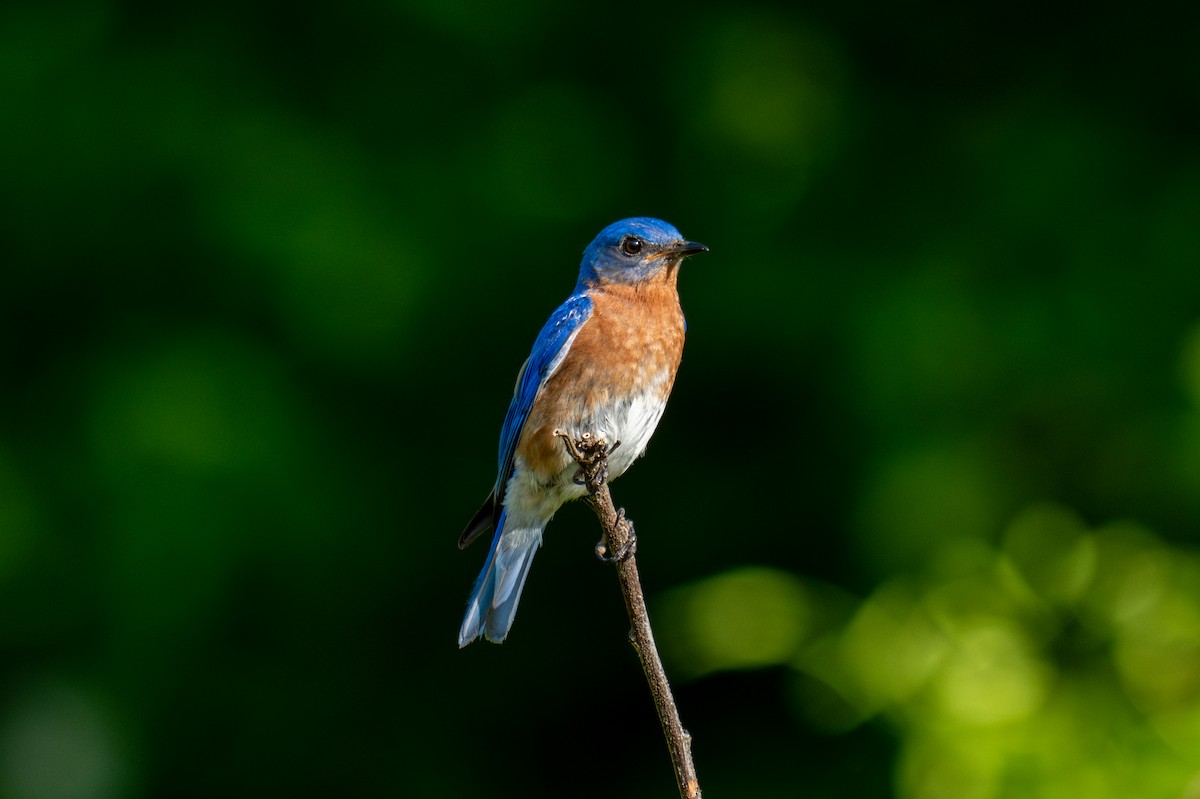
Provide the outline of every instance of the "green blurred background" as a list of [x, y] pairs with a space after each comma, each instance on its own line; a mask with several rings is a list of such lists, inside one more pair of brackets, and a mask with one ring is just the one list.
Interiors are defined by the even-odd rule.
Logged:
[[603, 225], [630, 214], [659, 215], [712, 248], [680, 277], [690, 337], [674, 398], [647, 457], [615, 489], [641, 531], [641, 564], [660, 641], [708, 797], [1165, 798], [1200, 797], [1200, 19], [1194, 6], [1167, 3], [1110, 11], [993, 2], [912, 7], [878, 2], [572, 6], [538, 0], [311, 3], [18, 2], [0, 12], [0, 798], [255, 796], [667, 797], [675, 790], [655, 717], [631, 648], [614, 575], [590, 554], [599, 531], [583, 507], [566, 507], [551, 526], [508, 643], [457, 650], [454, 638], [484, 545], [459, 553], [454, 541], [494, 479], [495, 441], [516, 371], [542, 321], [573, 286], [580, 250]]

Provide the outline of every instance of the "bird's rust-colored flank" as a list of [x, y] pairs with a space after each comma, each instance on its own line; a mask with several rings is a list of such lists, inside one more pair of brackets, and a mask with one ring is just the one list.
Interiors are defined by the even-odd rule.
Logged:
[[543, 389], [548, 401], [535, 407], [528, 420], [518, 448], [537, 477], [547, 480], [561, 472], [570, 462], [562, 443], [553, 433], [563, 419], [588, 417], [609, 404], [611, 397], [626, 396], [652, 388], [645, 381], [658, 377], [662, 400], [668, 396], [680, 363], [684, 340], [684, 320], [676, 287], [677, 269], [671, 266], [647, 280], [634, 284], [604, 283], [592, 288], [593, 312], [589, 322], [580, 331], [571, 348], [572, 356], [547, 382]]

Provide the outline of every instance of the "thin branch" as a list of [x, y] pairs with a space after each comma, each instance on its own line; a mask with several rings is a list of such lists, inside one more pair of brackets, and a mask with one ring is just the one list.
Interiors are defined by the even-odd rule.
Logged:
[[640, 659], [658, 714], [673, 764], [681, 799], [702, 799], [691, 752], [691, 737], [683, 727], [653, 638], [635, 557], [636, 541], [632, 523], [614, 505], [607, 483], [607, 454], [620, 443], [610, 448], [604, 440], [584, 433], [577, 439], [557, 431], [568, 451], [581, 467], [576, 480], [587, 487], [588, 494], [585, 501], [595, 512], [604, 532], [601, 542], [597, 544], [596, 551], [600, 558], [615, 564], [631, 625], [630, 639]]

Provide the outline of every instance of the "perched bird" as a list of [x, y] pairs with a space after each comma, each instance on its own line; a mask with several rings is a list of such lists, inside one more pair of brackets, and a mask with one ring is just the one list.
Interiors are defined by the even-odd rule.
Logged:
[[673, 226], [656, 218], [636, 217], [609, 224], [585, 249], [575, 290], [544, 324], [519, 375], [500, 435], [498, 473], [492, 492], [459, 538], [460, 549], [489, 530], [495, 530], [487, 560], [473, 588], [459, 634], [460, 648], [481, 636], [499, 644], [509, 632], [529, 569], [548, 522], [564, 502], [584, 496], [585, 488], [574, 481], [577, 469], [556, 430], [578, 439], [583, 432], [605, 439], [612, 449], [608, 458], [608, 479], [620, 476], [643, 452], [662, 415], [681, 359], [686, 326], [676, 287], [678, 267], [686, 256], [706, 251], [706, 246], [685, 240]]

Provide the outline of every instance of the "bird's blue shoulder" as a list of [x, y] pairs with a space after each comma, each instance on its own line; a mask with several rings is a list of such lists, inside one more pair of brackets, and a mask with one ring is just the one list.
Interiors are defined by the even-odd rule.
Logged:
[[544, 383], [561, 363], [577, 333], [592, 314], [593, 301], [584, 291], [572, 295], [551, 315], [537, 336], [530, 355], [518, 375], [513, 398], [506, 415], [500, 438], [496, 495], [501, 500], [506, 483], [511, 475], [514, 451], [535, 400]]

